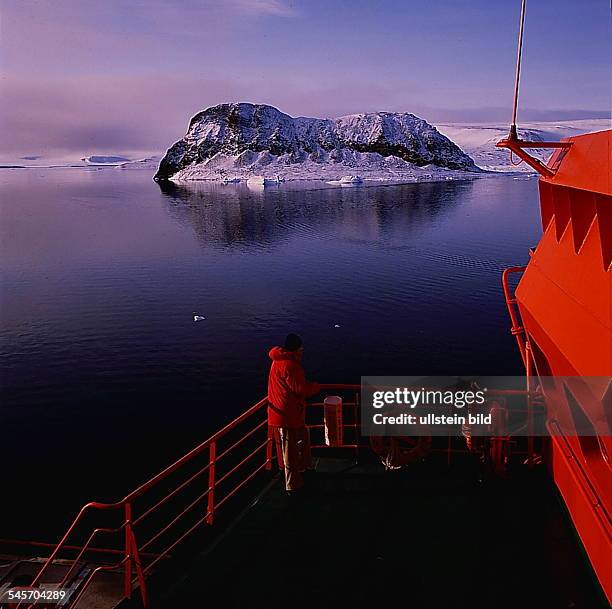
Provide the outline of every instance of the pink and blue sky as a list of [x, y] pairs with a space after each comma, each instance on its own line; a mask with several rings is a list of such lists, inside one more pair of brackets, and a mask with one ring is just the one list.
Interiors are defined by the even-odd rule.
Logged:
[[[37, 155], [52, 157], [100, 153], [134, 154], [162, 150], [184, 134], [189, 117], [206, 106], [229, 101], [248, 101], [271, 104], [292, 115], [331, 117], [354, 112], [381, 110], [414, 112], [432, 122], [507, 122], [512, 92], [520, 0], [77, 0], [0, 0], [1, 100], [0, 108], [1, 158]], [[528, 0], [520, 120], [556, 120], [605, 116], [611, 106], [610, 63], [612, 55], [610, 8], [608, 0]]]

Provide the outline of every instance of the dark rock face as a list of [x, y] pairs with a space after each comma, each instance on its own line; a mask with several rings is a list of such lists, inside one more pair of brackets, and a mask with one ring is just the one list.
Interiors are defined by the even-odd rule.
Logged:
[[430, 164], [457, 170], [477, 171], [475, 164], [461, 149], [427, 122], [411, 114], [382, 112], [351, 115], [332, 120], [300, 117], [293, 118], [270, 106], [245, 103], [216, 105], [198, 113], [192, 118], [186, 135], [169, 149], [161, 162], [155, 180], [167, 180], [184, 168], [208, 163], [216, 154], [235, 161], [238, 167], [250, 153], [270, 154], [272, 159], [280, 157], [289, 165], [306, 161], [321, 163], [341, 162], [347, 152], [393, 157], [418, 166]]

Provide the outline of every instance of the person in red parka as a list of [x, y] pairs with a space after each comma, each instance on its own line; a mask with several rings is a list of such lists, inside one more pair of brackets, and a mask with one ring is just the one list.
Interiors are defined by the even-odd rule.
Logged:
[[273, 347], [268, 354], [272, 362], [269, 375], [268, 390], [268, 424], [279, 436], [284, 464], [286, 490], [291, 493], [301, 488], [304, 483], [303, 472], [311, 467], [310, 441], [308, 430], [305, 424], [305, 398], [320, 392], [320, 384], [307, 381], [301, 363], [303, 351], [301, 338], [295, 334], [289, 334], [286, 338], [284, 347]]

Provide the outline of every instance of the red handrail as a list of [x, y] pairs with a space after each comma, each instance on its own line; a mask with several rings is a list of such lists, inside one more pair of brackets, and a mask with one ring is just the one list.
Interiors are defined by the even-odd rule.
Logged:
[[132, 502], [157, 483], [171, 474], [199, 454], [213, 442], [217, 440], [246, 420], [256, 412], [267, 405], [267, 399], [264, 398], [210, 437], [174, 463], [130, 493], [121, 502]]
[[[59, 586], [67, 584], [85, 555], [90, 552], [103, 552], [122, 555], [122, 559], [115, 564], [98, 566], [91, 571], [66, 605], [66, 609], [74, 608], [98, 572], [123, 570], [123, 598], [131, 598], [134, 584], [138, 583], [143, 604], [148, 605], [146, 576], [163, 559], [168, 558], [175, 548], [202, 526], [214, 524], [216, 512], [221, 508], [259, 474], [272, 468], [273, 460], [282, 466], [282, 459], [277, 440], [268, 428], [266, 415], [267, 399], [263, 399], [162, 471], [115, 503], [90, 502], [83, 507], [44, 563], [33, 581], [32, 586], [40, 585], [46, 573], [64, 551], [76, 551]], [[360, 384], [323, 384], [322, 391], [353, 392], [356, 399], [344, 401], [342, 406], [352, 409], [354, 420], [343, 420], [342, 427], [355, 436], [353, 442], [343, 441], [334, 448], [357, 449], [361, 446], [358, 435], [359, 423], [358, 413]], [[69, 543], [85, 516], [90, 513], [119, 512], [122, 520], [115, 526], [92, 526], [84, 544]], [[204, 473], [209, 475], [204, 488], [195, 487], [194, 496], [189, 496], [185, 505], [173, 511], [160, 509], [199, 481], [204, 482]], [[100, 534], [121, 536], [123, 549], [92, 547], [92, 543]], [[186, 530], [174, 531], [203, 502], [207, 507], [186, 526]], [[155, 514], [166, 520], [157, 523], [148, 537], [142, 527], [145, 520], [152, 519]], [[240, 437], [220, 449], [220, 445], [240, 426]], [[161, 485], [175, 475], [182, 474], [184, 479], [172, 482], [170, 489]], [[521, 390], [499, 390], [500, 394], [526, 394]], [[307, 426], [315, 431], [325, 427], [317, 422]], [[462, 452], [447, 446], [449, 460], [451, 452]], [[196, 462], [199, 456], [205, 459], [205, 464]], [[222, 497], [220, 491], [224, 485], [228, 486]], [[309, 406], [321, 407], [324, 403], [318, 402]], [[326, 445], [314, 444], [312, 448], [322, 448]], [[157, 490], [161, 496], [150, 497]], [[257, 433], [262, 434], [262, 440], [257, 440]], [[183, 471], [191, 465], [195, 470]], [[253, 446], [244, 446], [251, 439]], [[134, 516], [135, 505], [140, 513]], [[147, 498], [149, 504], [140, 506]], [[234, 456], [236, 462], [227, 462]], [[317, 408], [320, 417], [323, 409]], [[18, 606], [29, 604], [23, 601]]]
[[[261, 472], [272, 469], [272, 461], [280, 459], [273, 451], [274, 439], [267, 428], [265, 416], [249, 429], [243, 431], [238, 439], [218, 451], [218, 446], [230, 433], [243, 424], [252, 423], [257, 414], [265, 412], [268, 400], [264, 398], [176, 461], [115, 503], [90, 502], [82, 508], [43, 564], [32, 583], [32, 587], [39, 586], [51, 567], [64, 551], [73, 551], [77, 554], [68, 564], [68, 568], [59, 586], [66, 585], [86, 554], [93, 552], [124, 555], [122, 560], [114, 564], [98, 566], [90, 572], [66, 607], [71, 608], [76, 605], [97, 573], [124, 569], [123, 597], [130, 599], [135, 581], [139, 584], [143, 605], [148, 604], [145, 577], [159, 561], [165, 558], [186, 538], [204, 524], [213, 525], [216, 511], [220, 509]], [[167, 521], [159, 526], [148, 539], [137, 540], [134, 530], [155, 514], [160, 514], [160, 509], [204, 476], [207, 471], [208, 475], [207, 487]], [[206, 463], [189, 473], [186, 478], [156, 499], [137, 516], [133, 517], [134, 505], [158, 488], [174, 474], [177, 474], [201, 456], [207, 457]], [[115, 527], [97, 526], [91, 529], [83, 545], [69, 543], [90, 512], [118, 512], [123, 514], [122, 521]], [[206, 510], [190, 527], [160, 549], [152, 552], [156, 544], [200, 504], [206, 500]], [[256, 444], [255, 448], [239, 455], [237, 462], [222, 473], [217, 472], [218, 465], [259, 433], [265, 433], [265, 438]], [[123, 549], [91, 546], [101, 534], [123, 536]], [[216, 489], [249, 466], [253, 470], [234, 482], [221, 498]], [[359, 391], [359, 384], [325, 384], [321, 389], [349, 390]], [[28, 605], [29, 609], [34, 606], [23, 601], [16, 607]], [[144, 566], [141, 557], [148, 561]], [[263, 460], [257, 457], [263, 453]], [[355, 448], [355, 444], [345, 445]]]
[[[122, 553], [124, 558], [116, 564], [100, 566], [93, 570], [85, 580], [76, 596], [69, 601], [69, 607], [74, 607], [97, 572], [124, 568], [124, 597], [130, 598], [133, 587], [132, 574], [136, 571], [136, 578], [140, 585], [143, 604], [147, 604], [144, 574], [169, 553], [182, 540], [204, 522], [212, 524], [214, 512], [250, 480], [255, 476], [251, 474], [242, 481], [220, 502], [214, 502], [214, 488], [233, 474], [259, 451], [272, 442], [269, 436], [257, 448], [219, 479], [215, 479], [215, 464], [257, 433], [267, 427], [265, 418], [252, 429], [246, 432], [235, 442], [215, 456], [216, 444], [241, 424], [246, 422], [259, 412], [265, 410], [267, 400], [263, 399], [162, 471], [115, 503], [91, 502], [82, 507], [76, 517], [45, 561], [32, 582], [31, 587], [40, 585], [45, 575], [57, 560], [61, 552], [67, 550], [78, 550], [59, 586], [63, 587], [74, 573], [85, 553], [92, 552]], [[137, 543], [134, 528], [140, 524], [199, 478], [207, 471], [211, 474], [207, 489], [145, 542]], [[133, 519], [132, 512], [134, 503], [144, 496], [207, 450], [211, 455], [207, 463]], [[204, 517], [166, 548], [154, 553], [142, 553], [153, 560], [144, 568], [141, 562], [141, 551], [152, 546], [202, 500], [209, 497], [208, 509]], [[68, 544], [88, 513], [95, 511], [113, 511], [123, 511], [123, 521], [116, 527], [94, 527], [83, 545]], [[92, 543], [101, 534], [121, 534], [125, 537], [123, 551], [112, 548], [93, 548]], [[265, 461], [255, 470], [255, 474], [264, 469], [270, 469], [273, 458], [271, 451], [267, 451]], [[23, 601], [16, 606], [25, 606], [27, 602]]]
[[525, 331], [520, 318], [520, 314], [517, 309], [518, 302], [514, 294], [509, 285], [509, 277], [513, 274], [522, 273], [526, 270], [526, 266], [514, 266], [504, 270], [502, 274], [502, 286], [506, 304], [512, 324], [511, 329], [511, 333], [515, 336], [521, 357], [525, 366], [527, 366], [526, 343]]

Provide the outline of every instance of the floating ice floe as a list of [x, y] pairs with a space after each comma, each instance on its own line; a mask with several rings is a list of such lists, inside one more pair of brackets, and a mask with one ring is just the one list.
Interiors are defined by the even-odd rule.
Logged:
[[270, 178], [261, 176], [253, 176], [248, 178], [247, 185], [252, 186], [258, 186], [275, 185], [284, 182], [284, 178], [278, 176], [274, 178]]
[[343, 176], [339, 181], [340, 186], [341, 185], [358, 185], [363, 184], [363, 180], [360, 176], [354, 175], [346, 175], [348, 176]]

